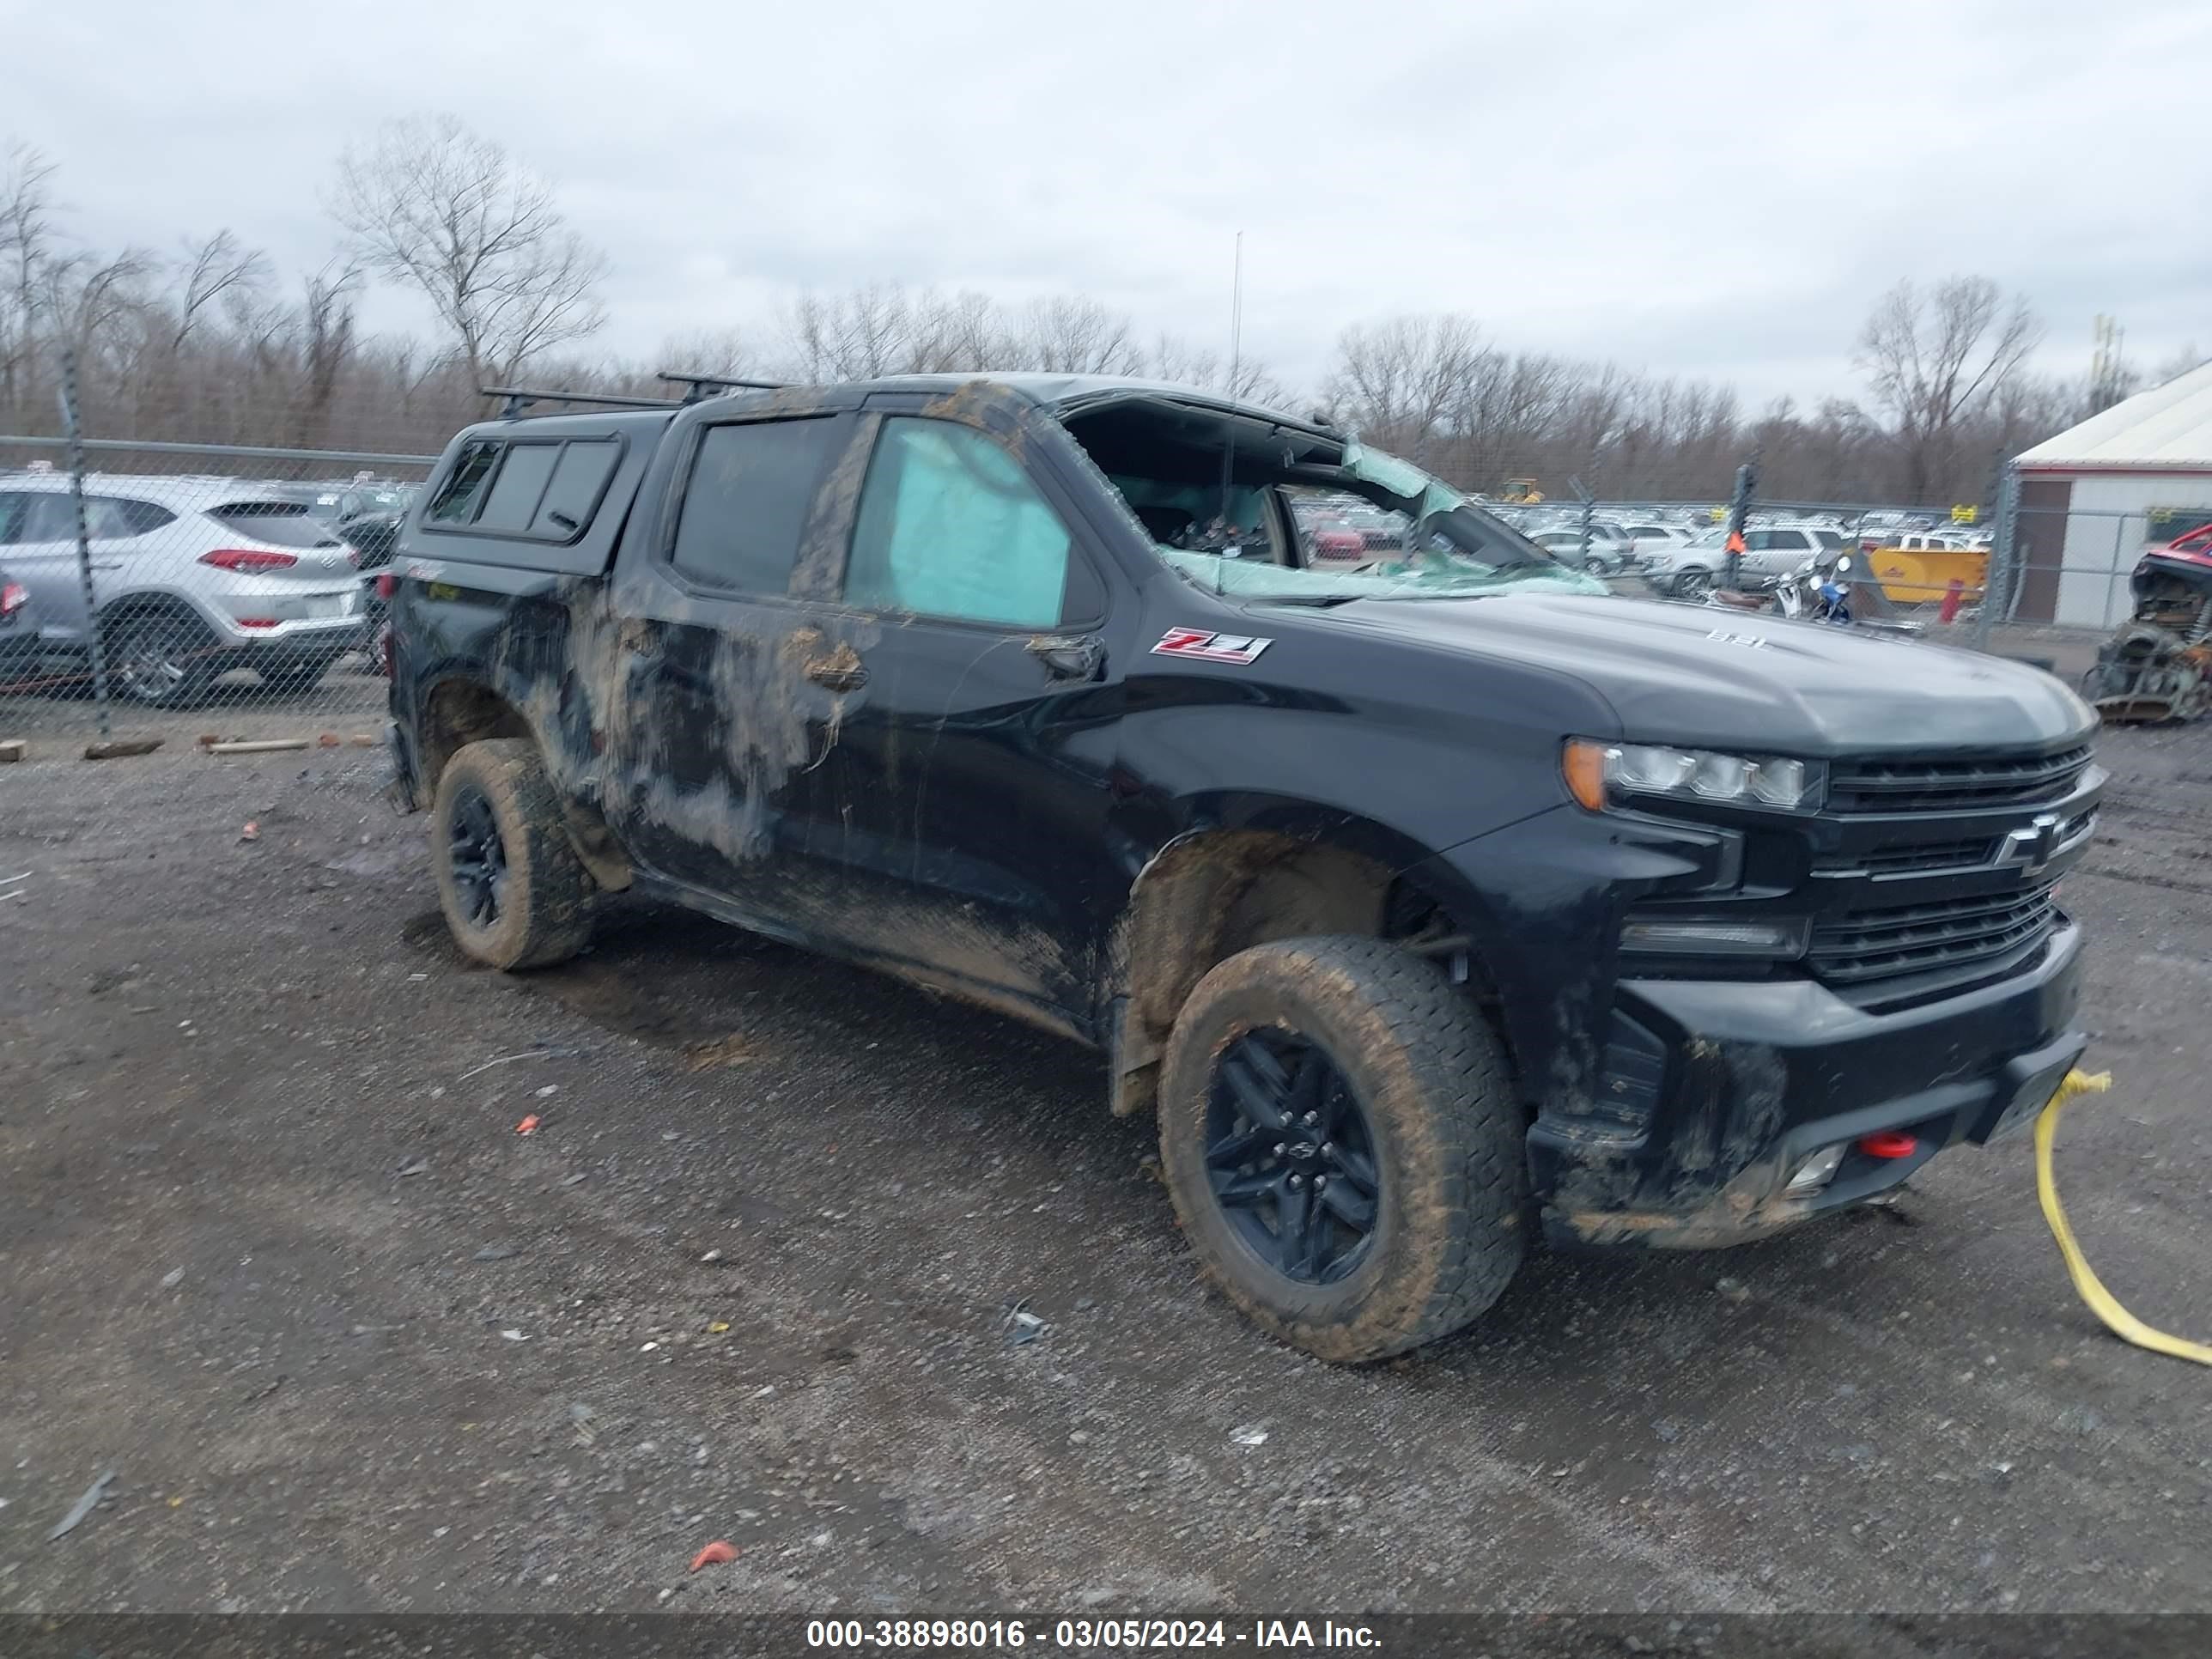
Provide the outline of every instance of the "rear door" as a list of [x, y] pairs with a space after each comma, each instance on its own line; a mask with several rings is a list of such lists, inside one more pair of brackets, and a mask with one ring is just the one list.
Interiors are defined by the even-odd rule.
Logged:
[[653, 504], [635, 559], [626, 545], [613, 602], [622, 623], [605, 664], [585, 668], [619, 678], [607, 799], [630, 854], [654, 873], [709, 897], [752, 926], [811, 942], [833, 916], [836, 873], [796, 814], [807, 776], [834, 744], [850, 680], [851, 636], [845, 617], [807, 592], [799, 558], [810, 536], [841, 537], [851, 521], [850, 488], [837, 492], [841, 457], [855, 443], [856, 422], [848, 411], [824, 410], [799, 416], [744, 416], [696, 422], [668, 440], [678, 447], [665, 503]]
[[[74, 497], [64, 490], [41, 490], [0, 494], [0, 561], [31, 593], [46, 638], [64, 641], [82, 638], [85, 631], [86, 615], [82, 575], [78, 557]], [[96, 603], [103, 605], [125, 587], [131, 550], [142, 536], [174, 521], [174, 514], [154, 503], [102, 495], [85, 496], [85, 516]]]

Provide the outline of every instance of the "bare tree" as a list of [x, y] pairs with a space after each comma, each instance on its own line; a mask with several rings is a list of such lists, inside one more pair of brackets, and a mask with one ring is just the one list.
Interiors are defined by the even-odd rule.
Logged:
[[659, 367], [673, 372], [752, 377], [759, 373], [759, 356], [748, 332], [732, 326], [716, 329], [701, 329], [670, 336], [661, 344], [656, 361]]
[[1143, 353], [1136, 343], [1131, 319], [1079, 295], [1036, 300], [1024, 313], [1020, 331], [1027, 365], [1048, 373], [1132, 374], [1142, 368]]
[[56, 168], [41, 153], [25, 143], [12, 140], [0, 155], [0, 277], [6, 284], [0, 291], [0, 410], [19, 422], [34, 403], [35, 346], [41, 271], [51, 250], [52, 201], [48, 185]]
[[1339, 337], [1335, 367], [1324, 387], [1324, 398], [1339, 419], [1364, 439], [1432, 469], [1440, 459], [1431, 453], [1454, 432], [1454, 415], [1462, 411], [1481, 355], [1476, 324], [1462, 315], [1399, 316], [1376, 325], [1350, 326]]
[[332, 211], [368, 270], [416, 287], [432, 304], [471, 377], [505, 381], [534, 357], [597, 332], [605, 318], [595, 295], [607, 262], [568, 226], [546, 183], [514, 161], [501, 145], [445, 117], [389, 122], [371, 147], [343, 154]]
[[917, 351], [917, 369], [935, 372], [962, 372], [1016, 367], [1016, 353], [1001, 307], [986, 295], [974, 290], [963, 290], [932, 307], [927, 351]]
[[1162, 332], [1143, 353], [1136, 368], [1132, 371], [1158, 380], [1178, 383], [1225, 396], [1305, 414], [1314, 413], [1316, 399], [1305, 393], [1293, 394], [1274, 374], [1266, 361], [1248, 354], [1240, 356], [1232, 365], [1226, 355], [1194, 345], [1184, 339]]
[[170, 342], [171, 351], [181, 349], [204, 311], [225, 297], [247, 303], [267, 285], [271, 270], [264, 252], [244, 247], [227, 228], [195, 246], [188, 245], [179, 263], [185, 282], [175, 311], [175, 322]]
[[1954, 471], [1960, 428], [1984, 415], [2039, 342], [2043, 330], [2022, 296], [2005, 303], [1995, 282], [1985, 276], [1946, 277], [1925, 294], [1904, 279], [1878, 302], [1861, 333], [1855, 362], [1869, 376], [1877, 404], [1892, 417], [1905, 462], [1905, 489], [1912, 503], [1927, 501], [1932, 486]]
[[870, 379], [902, 371], [912, 334], [911, 306], [904, 289], [896, 284], [872, 283], [827, 297], [811, 291], [800, 295], [787, 313], [783, 325], [787, 348], [799, 378], [809, 382]]

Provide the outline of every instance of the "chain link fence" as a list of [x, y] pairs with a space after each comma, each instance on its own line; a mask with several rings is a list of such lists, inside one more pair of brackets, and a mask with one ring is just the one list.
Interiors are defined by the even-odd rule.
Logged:
[[434, 456], [0, 434], [0, 741], [53, 739], [57, 744], [161, 738], [168, 743], [346, 742], [380, 731], [385, 686], [378, 655], [383, 604], [376, 584], [409, 501], [425, 478]]

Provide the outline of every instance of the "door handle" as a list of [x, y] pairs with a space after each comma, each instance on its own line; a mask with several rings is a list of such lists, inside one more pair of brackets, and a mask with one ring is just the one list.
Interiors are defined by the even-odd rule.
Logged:
[[1103, 644], [1095, 635], [1040, 635], [1029, 639], [1025, 648], [1041, 661], [1054, 678], [1079, 680], [1095, 679], [1106, 657]]
[[835, 656], [810, 662], [804, 671], [807, 678], [817, 684], [839, 693], [852, 691], [865, 684], [868, 678], [867, 670], [855, 660], [842, 660]]

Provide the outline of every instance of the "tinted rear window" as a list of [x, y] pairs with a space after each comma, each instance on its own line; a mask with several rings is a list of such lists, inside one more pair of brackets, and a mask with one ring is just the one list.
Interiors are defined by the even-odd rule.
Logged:
[[561, 543], [574, 542], [587, 528], [622, 456], [620, 440], [609, 437], [568, 441], [474, 441], [465, 446], [452, 471], [433, 499], [425, 520], [430, 525], [505, 537]]
[[453, 469], [431, 503], [427, 517], [434, 522], [466, 524], [473, 519], [492, 470], [505, 447], [497, 441], [473, 441], [465, 445]]
[[477, 529], [514, 535], [526, 532], [536, 517], [538, 503], [551, 477], [561, 451], [558, 445], [535, 443], [510, 444], [476, 520]]
[[208, 509], [207, 516], [240, 535], [283, 547], [313, 548], [343, 545], [331, 533], [328, 522], [317, 515], [312, 505], [290, 501], [234, 501]]
[[530, 533], [550, 540], [572, 539], [588, 524], [618, 461], [621, 446], [615, 439], [570, 442], [565, 446], [533, 519]]

